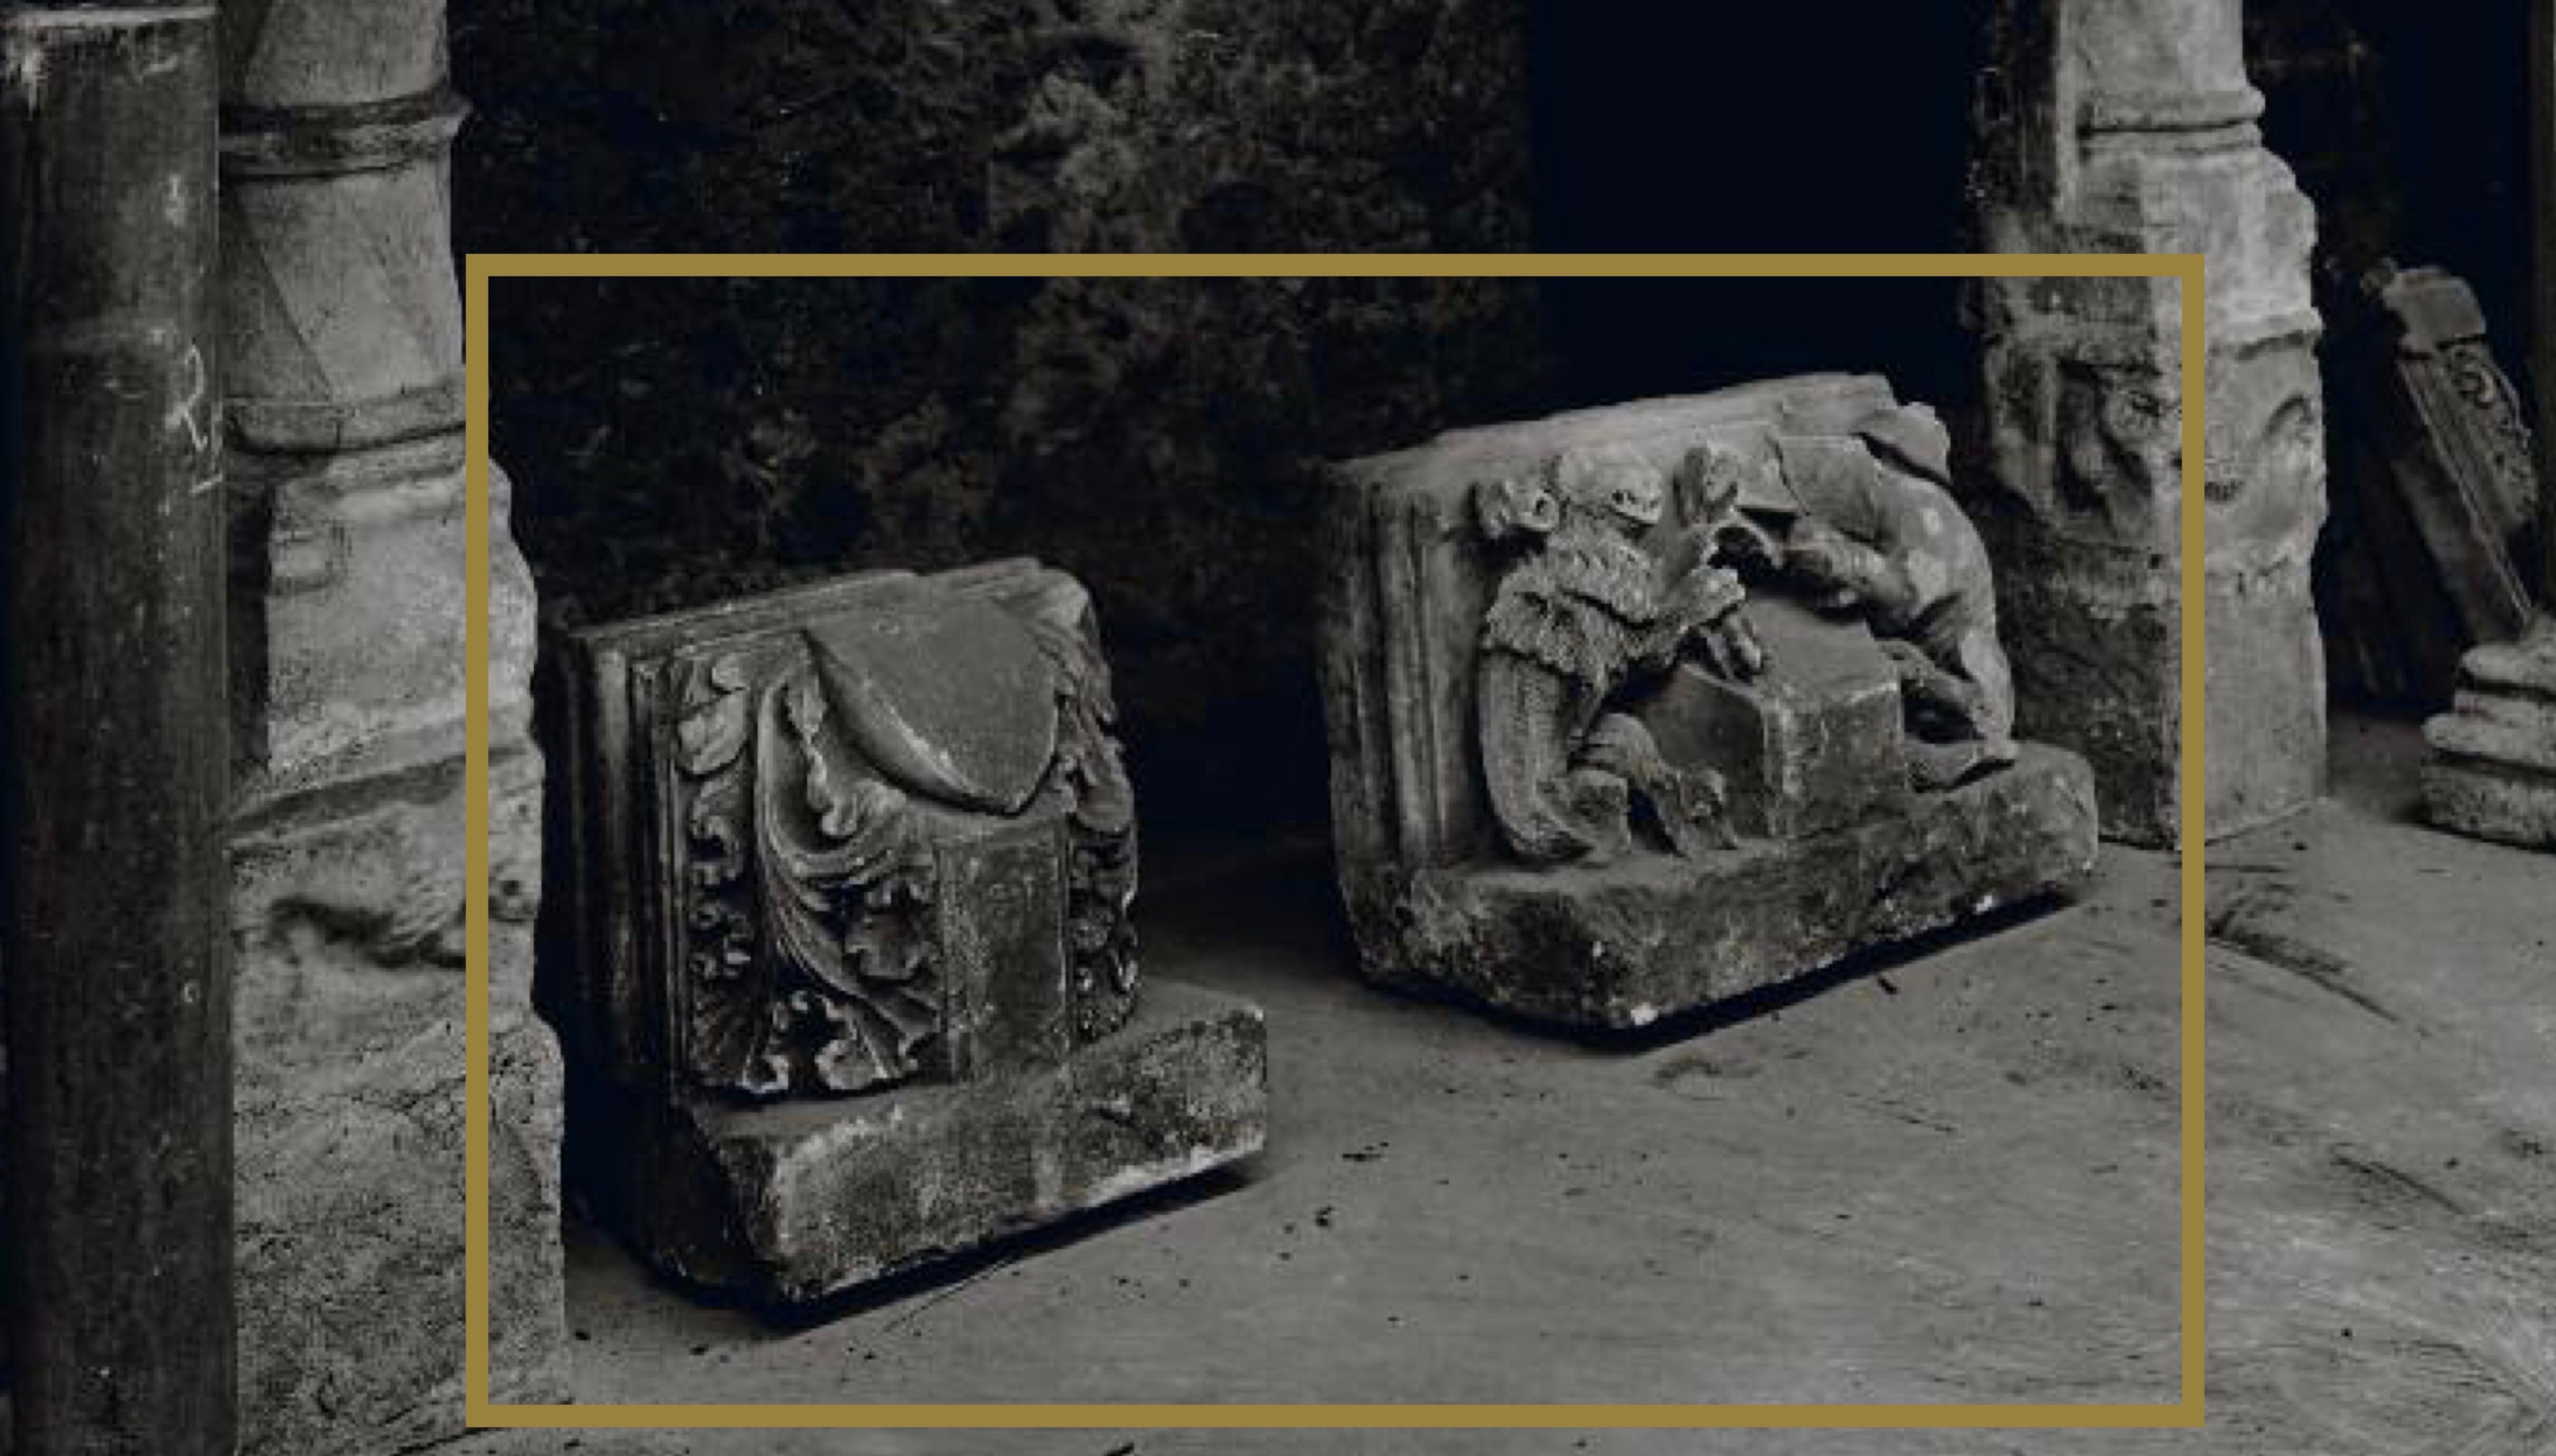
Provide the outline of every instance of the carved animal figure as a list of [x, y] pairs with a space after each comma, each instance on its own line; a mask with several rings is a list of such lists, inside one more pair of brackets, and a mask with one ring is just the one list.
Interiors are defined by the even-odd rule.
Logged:
[[1718, 668], [1744, 676], [1762, 667], [1763, 654], [1735, 612], [1744, 596], [1736, 575], [1712, 563], [1710, 544], [1682, 536], [1665, 563], [1643, 546], [1665, 511], [1667, 487], [1659, 472], [1630, 451], [1593, 447], [1565, 452], [1535, 476], [1485, 481], [1474, 494], [1479, 528], [1495, 543], [1523, 544], [1524, 553], [1501, 577], [1483, 623], [1477, 681], [1478, 739], [1495, 818], [1513, 852], [1530, 863], [1602, 862], [1629, 852], [1635, 801], [1645, 804], [1674, 851], [1689, 856], [1735, 841], [1722, 815], [1724, 787], [1717, 774], [1679, 772], [1665, 763], [1641, 722], [1608, 706], [1629, 683], [1666, 671], [1691, 645], [1702, 644]]
[[1914, 404], [1868, 415], [1853, 429], [1861, 449], [1822, 449], [1822, 441], [1778, 440], [1790, 483], [1806, 508], [1780, 544], [1783, 571], [1827, 595], [1825, 607], [1861, 612], [1897, 666], [1911, 736], [1912, 772], [1920, 789], [1946, 789], [2016, 758], [2012, 671], [1998, 640], [1991, 566], [1979, 534], [1949, 494], [1949, 437], [1931, 409]]

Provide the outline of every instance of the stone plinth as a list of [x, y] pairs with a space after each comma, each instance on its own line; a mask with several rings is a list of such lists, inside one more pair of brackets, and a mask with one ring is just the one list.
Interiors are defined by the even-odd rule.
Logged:
[[[1999, 744], [1972, 778], [1940, 793], [1913, 789], [1916, 710], [1906, 690], [1920, 648], [1951, 615], [1974, 614], [1994, 653], [1985, 576], [1947, 582], [1940, 562], [1976, 559], [1977, 543], [1939, 491], [1876, 464], [1853, 431], [1900, 410], [1883, 380], [1824, 374], [1453, 433], [1422, 447], [1337, 466], [1329, 508], [1321, 635], [1340, 879], [1364, 975], [1387, 984], [1440, 987], [1539, 1020], [1599, 1028], [1632, 1028], [1818, 970], [1860, 950], [2079, 884], [2094, 868], [2098, 817], [2088, 766], [2064, 750]], [[1871, 582], [1891, 577], [1933, 603], [1910, 617], [1824, 600], [1816, 612], [1771, 562], [1752, 570], [1738, 608], [1646, 648], [1640, 561], [1660, 566], [1660, 610], [1713, 609], [1740, 588], [1690, 561], [1699, 533], [1762, 531], [1778, 543], [1805, 540], [1790, 459], [1835, 461], [1834, 529], [1859, 533]], [[1519, 804], [1600, 815], [1630, 800], [1630, 834], [1589, 836], [1585, 852], [1521, 840], [1510, 821]], [[1572, 665], [1624, 642], [1674, 660], [1588, 698]], [[1572, 573], [1604, 540], [1572, 518], [1619, 500], [1636, 520], [1604, 570], [1575, 586]], [[1602, 457], [1611, 495], [1573, 494], [1571, 460]], [[1711, 796], [1714, 835], [1651, 831]], [[1878, 513], [1930, 538], [1945, 555], [1905, 555]], [[1545, 636], [1504, 634], [1540, 605], [1557, 612]], [[1676, 482], [1674, 506], [1658, 505], [1642, 486], [1645, 471]], [[1530, 775], [1526, 792], [1493, 793], [1491, 775]]]
[[2097, 769], [2107, 833], [2142, 844], [2169, 843], [2180, 819], [2179, 520], [2187, 506], [2207, 510], [2206, 616], [2210, 655], [2208, 832], [2225, 835], [2298, 809], [2320, 792], [2324, 758], [2324, 681], [2309, 571], [2324, 501], [2321, 392], [2314, 351], [2321, 325], [2308, 291], [2313, 212], [2285, 167], [2259, 144], [2260, 97], [2244, 78], [2238, 0], [2000, 0], [1992, 27], [1990, 82], [1981, 87], [1974, 183], [1981, 245], [2001, 253], [2201, 253], [2208, 259], [2206, 499], [2181, 499], [2181, 300], [2174, 280], [2037, 278], [1981, 281], [1971, 303], [1982, 341], [1984, 413], [1962, 488], [1995, 555], [2025, 733], [2084, 752]]
[[1363, 962], [1390, 981], [1440, 986], [1536, 1020], [1590, 1028], [1630, 1029], [1795, 978], [1875, 945], [1901, 940], [2077, 886], [2093, 872], [2097, 850], [2094, 785], [2083, 759], [2034, 745], [2016, 766], [1947, 792], [1918, 795], [1905, 809], [1805, 839], [1753, 843], [1695, 865], [1651, 855], [1598, 868], [1546, 872], [1467, 866], [1375, 875], [1356, 890], [1357, 899], [1394, 910], [1356, 917]]
[[592, 1164], [620, 1181], [593, 1191], [646, 1259], [679, 1278], [772, 1303], [794, 1303], [949, 1257], [1245, 1157], [1265, 1141], [1266, 1035], [1259, 1011], [1245, 1002], [1174, 984], [1153, 986], [1128, 1024], [1049, 1065], [1023, 1065], [977, 1082], [905, 1086], [848, 1102], [798, 1101], [746, 1106], [630, 1097], [590, 1112], [617, 1142]]
[[771, 1302], [801, 1302], [1250, 1154], [1264, 1138], [1265, 1047], [1255, 1009], [1173, 987], [1140, 988], [1130, 910], [1137, 878], [1134, 808], [1110, 727], [1114, 711], [1086, 597], [1073, 579], [1024, 560], [926, 577], [880, 571], [691, 611], [562, 634], [548, 678], [569, 772], [554, 802], [562, 864], [539, 996], [571, 1051], [571, 1180], [641, 1255], [672, 1274]]
[[2476, 649], [2465, 657], [2453, 710], [2427, 722], [2424, 735], [2435, 756], [2423, 773], [2426, 813], [2438, 825], [2478, 837], [2539, 849], [2556, 849], [2556, 623], [2542, 622], [2533, 633], [2517, 641]]
[[[392, 1451], [451, 1436], [460, 1421], [463, 1031], [459, 921], [463, 854], [460, 765], [450, 761], [364, 801], [272, 800], [241, 824], [233, 851], [235, 933], [246, 948], [235, 1027], [243, 1411], [263, 1450]], [[491, 1317], [494, 1392], [500, 1400], [555, 1400], [567, 1395], [560, 1174], [561, 1069], [555, 1037], [529, 1011], [541, 763], [516, 753], [494, 767], [491, 830]]]

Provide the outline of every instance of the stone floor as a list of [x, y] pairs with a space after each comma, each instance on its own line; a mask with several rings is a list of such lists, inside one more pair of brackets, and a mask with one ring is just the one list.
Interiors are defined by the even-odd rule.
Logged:
[[[1682, 1025], [1632, 1042], [1574, 1041], [1364, 989], [1348, 973], [1317, 844], [1209, 863], [1155, 846], [1148, 948], [1152, 969], [1257, 998], [1270, 1013], [1273, 1128], [1267, 1153], [1226, 1175], [786, 1326], [687, 1301], [592, 1235], [572, 1231], [571, 1283], [578, 1390], [585, 1400], [2142, 1401], [2171, 1398], [2175, 1362], [2176, 906], [2169, 858], [2109, 849], [2098, 888], [2079, 903], [1837, 977], [1816, 994], [1725, 1025]], [[2556, 863], [2409, 824], [2419, 742], [2405, 723], [2339, 724], [2339, 796], [2300, 818], [2214, 849], [2210, 918], [2212, 1421], [2206, 1433], [1460, 1432], [846, 1432], [533, 1433], [468, 1443], [474, 1453], [1030, 1453], [1086, 1456], [1403, 1452], [2149, 1453], [2513, 1456], [2556, 1449]]]

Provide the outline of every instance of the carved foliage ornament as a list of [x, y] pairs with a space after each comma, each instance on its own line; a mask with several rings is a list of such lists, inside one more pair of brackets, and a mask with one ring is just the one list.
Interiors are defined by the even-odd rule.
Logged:
[[1115, 710], [1080, 590], [1066, 586], [1017, 611], [976, 597], [938, 592], [849, 623], [831, 623], [680, 664], [670, 749], [684, 846], [678, 1029], [686, 1070], [703, 1086], [758, 1096], [875, 1089], [944, 1070], [944, 983], [936, 909], [936, 844], [988, 819], [1061, 817], [1068, 846], [1066, 947], [1071, 960], [1077, 1036], [1087, 1039], [1117, 1029], [1132, 1009], [1139, 974], [1128, 911], [1136, 889], [1133, 801], [1111, 731]]
[[1690, 854], [1728, 840], [1718, 775], [1670, 768], [1641, 720], [1616, 709], [1624, 690], [1664, 672], [1693, 648], [1737, 676], [1755, 673], [1763, 656], [1737, 609], [1745, 596], [1736, 573], [1715, 563], [1714, 530], [1725, 523], [1736, 488], [1700, 457], [1694, 480], [1721, 482], [1709, 511], [1675, 527], [1661, 546], [1650, 540], [1669, 509], [1669, 482], [1631, 450], [1596, 447], [1564, 452], [1536, 475], [1487, 480], [1474, 491], [1475, 516], [1485, 539], [1512, 551], [1483, 620], [1477, 683], [1478, 739], [1491, 803], [1510, 850], [1531, 863], [1614, 859], [1631, 850], [1632, 809], [1642, 802], [1677, 853]]
[[2467, 407], [2466, 427], [2462, 428], [2453, 412], [2422, 399], [2434, 426], [2450, 443], [2450, 448], [2471, 454], [2475, 471], [2494, 483], [2495, 497], [2527, 502], [2534, 497], [2536, 480], [2533, 439], [2515, 387], [2496, 363], [2485, 338], [2469, 338], [2449, 342], [2440, 351], [2446, 392]]

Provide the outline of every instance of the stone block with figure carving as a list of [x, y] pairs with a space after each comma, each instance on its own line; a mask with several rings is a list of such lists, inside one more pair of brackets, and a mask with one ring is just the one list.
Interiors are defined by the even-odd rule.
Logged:
[[1334, 819], [1340, 873], [1363, 971], [1376, 981], [1447, 989], [1534, 1019], [1591, 1027], [1633, 1028], [1823, 968], [1854, 952], [2067, 889], [2093, 872], [2097, 827], [2093, 777], [2076, 755], [2014, 739], [2014, 682], [1997, 636], [1995, 588], [1984, 546], [1951, 496], [1944, 427], [1872, 376], [1815, 375], [1446, 434], [1424, 446], [1338, 466], [1328, 507], [1321, 658], [1333, 755]]
[[570, 739], [557, 851], [563, 894], [547, 937], [539, 995], [571, 1054], [570, 1182], [642, 1255], [679, 1277], [773, 1302], [803, 1302], [1246, 1156], [1262, 1144], [1266, 1052], [1259, 1012], [1228, 997], [1140, 979], [1132, 923], [1138, 840], [1133, 799], [1113, 735], [1114, 707], [1087, 596], [1065, 574], [1020, 559], [931, 576], [885, 571], [561, 636], [545, 690]]

